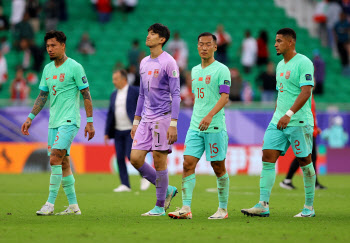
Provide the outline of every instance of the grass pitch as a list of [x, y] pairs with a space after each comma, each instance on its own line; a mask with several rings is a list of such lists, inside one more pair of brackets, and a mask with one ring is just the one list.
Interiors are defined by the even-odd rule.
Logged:
[[[292, 218], [301, 211], [304, 201], [303, 185], [301, 176], [296, 176], [293, 181], [298, 190], [290, 191], [280, 188], [278, 184], [282, 180], [281, 176], [277, 177], [270, 201], [270, 218], [248, 217], [240, 213], [240, 209], [254, 206], [259, 200], [259, 176], [230, 176], [229, 216], [228, 220], [207, 220], [217, 210], [218, 202], [216, 189], [216, 178], [212, 176], [197, 176], [196, 187], [194, 193], [192, 205], [193, 220], [175, 220], [168, 217], [141, 217], [140, 215], [153, 208], [155, 201], [155, 187], [144, 192], [139, 190], [139, 176], [131, 176], [132, 192], [115, 193], [111, 190], [118, 186], [119, 180], [117, 175], [92, 174], [88, 175], [75, 175], [78, 201], [82, 212], [82, 216], [36, 216], [35, 212], [40, 209], [48, 198], [49, 174], [23, 174], [21, 175], [0, 175], [0, 242], [7, 242], [188, 242], [232, 241], [243, 242], [349, 242], [350, 238], [349, 228], [350, 224], [350, 186], [349, 181], [350, 175], [341, 175], [323, 176], [319, 178], [320, 182], [328, 187], [328, 190], [316, 191], [315, 204], [316, 218]], [[170, 176], [170, 183], [178, 188], [180, 192], [173, 200], [168, 212], [172, 211], [181, 206], [181, 176]], [[69, 204], [61, 187], [55, 206], [55, 213], [63, 210]]]

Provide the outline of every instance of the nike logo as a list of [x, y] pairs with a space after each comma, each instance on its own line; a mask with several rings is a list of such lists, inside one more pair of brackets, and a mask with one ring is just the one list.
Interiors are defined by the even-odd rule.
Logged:
[[53, 143], [53, 146], [57, 144], [56, 142], [54, 145]]
[[145, 72], [139, 74], [141, 74], [141, 75], [145, 73]]
[[179, 216], [180, 215], [186, 214], [184, 213], [179, 212]]
[[216, 157], [217, 155], [213, 156], [209, 156], [212, 158]]
[[196, 79], [192, 79], [191, 81], [195, 80]]
[[155, 145], [155, 147], [160, 147], [162, 145]]
[[46, 80], [50, 79], [50, 77], [48, 78], [46, 78]]
[[300, 154], [302, 152], [296, 152], [296, 154]]

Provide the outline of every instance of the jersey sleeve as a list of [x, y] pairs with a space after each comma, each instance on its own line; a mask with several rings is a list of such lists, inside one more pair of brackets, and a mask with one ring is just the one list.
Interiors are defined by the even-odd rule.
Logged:
[[299, 86], [301, 87], [307, 85], [315, 86], [314, 85], [314, 68], [313, 63], [309, 60], [308, 59], [301, 62], [300, 61], [299, 70]]
[[45, 67], [42, 74], [41, 80], [39, 85], [39, 89], [43, 91], [48, 92], [49, 90], [47, 85], [46, 76], [46, 67]]
[[220, 88], [219, 91], [220, 94], [223, 93], [229, 94], [230, 93], [231, 79], [231, 75], [229, 69], [225, 66], [222, 68], [221, 68], [218, 79], [218, 83]]
[[180, 85], [179, 70], [178, 66], [174, 60], [171, 61], [170, 60], [166, 68], [166, 72], [168, 77], [169, 83], [170, 92], [172, 99], [172, 103], [171, 118], [174, 119], [178, 119], [179, 114], [180, 110], [180, 104], [181, 100], [180, 95]]
[[84, 69], [81, 64], [77, 64], [74, 70], [74, 79], [77, 86], [79, 90], [85, 89], [85, 88], [89, 87], [88, 81], [85, 73]]

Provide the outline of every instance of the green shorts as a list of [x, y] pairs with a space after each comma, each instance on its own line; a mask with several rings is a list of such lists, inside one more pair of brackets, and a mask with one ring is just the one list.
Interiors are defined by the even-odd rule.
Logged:
[[57, 128], [49, 128], [48, 133], [48, 155], [50, 156], [52, 148], [53, 149], [63, 149], [67, 150], [66, 156], [69, 156], [70, 152], [70, 148], [74, 138], [75, 138], [79, 129], [76, 125], [64, 125]]
[[206, 161], [223, 161], [226, 157], [228, 145], [228, 138], [227, 131], [223, 131], [215, 133], [200, 132], [189, 129], [186, 136], [185, 143], [185, 148], [184, 155], [187, 155], [195, 157], [199, 159], [202, 157], [204, 151], [206, 151]]
[[313, 141], [313, 127], [309, 125], [303, 126], [292, 126], [282, 130], [277, 130], [277, 125], [270, 123], [265, 133], [264, 137], [263, 146], [262, 150], [275, 150], [282, 151], [281, 155], [283, 156], [291, 144], [294, 153], [296, 157], [304, 158], [305, 157], [312, 153]]

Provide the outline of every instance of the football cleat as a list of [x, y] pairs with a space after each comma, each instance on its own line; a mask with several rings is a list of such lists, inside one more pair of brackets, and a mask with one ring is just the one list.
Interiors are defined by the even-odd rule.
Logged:
[[177, 208], [175, 212], [172, 212], [168, 213], [168, 215], [170, 218], [177, 219], [192, 219], [192, 215], [191, 210], [189, 206], [184, 206], [181, 208]]
[[165, 216], [165, 211], [163, 207], [155, 206], [153, 209], [141, 215], [142, 216]]
[[173, 198], [175, 197], [178, 192], [177, 188], [173, 186], [171, 186], [169, 185], [167, 190], [166, 199], [165, 197], [164, 207], [165, 211], [170, 207], [170, 203]]
[[253, 207], [249, 209], [242, 209], [241, 212], [245, 215], [253, 217], [254, 216], [265, 217], [269, 217], [269, 206], [267, 202], [259, 202]]
[[279, 182], [281, 183], [279, 184], [281, 188], [288, 189], [286, 190], [290, 190], [297, 189], [295, 187], [291, 182], [287, 183], [285, 181], [281, 181], [283, 182]]
[[302, 212], [294, 216], [295, 217], [315, 217], [315, 212], [313, 207], [312, 206], [312, 210], [308, 209], [304, 204], [304, 209], [303, 207]]
[[228, 218], [228, 214], [227, 210], [228, 209], [218, 208], [217, 212], [213, 215], [207, 218], [210, 219], [224, 219]]
[[57, 215], [81, 215], [81, 211], [78, 206], [77, 204], [71, 204], [73, 205], [69, 205], [65, 210], [61, 212], [56, 214]]
[[44, 216], [53, 215], [54, 211], [54, 204], [52, 204], [48, 202], [46, 202], [45, 205], [41, 206], [43, 207], [38, 211], [35, 213], [39, 216]]

